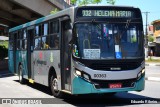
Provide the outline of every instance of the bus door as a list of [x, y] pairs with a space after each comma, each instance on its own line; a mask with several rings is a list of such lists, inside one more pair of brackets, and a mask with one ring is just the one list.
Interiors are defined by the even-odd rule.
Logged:
[[69, 37], [71, 36], [70, 31], [70, 20], [66, 19], [67, 20], [63, 20], [59, 21], [61, 22], [61, 27], [60, 25], [61, 29], [61, 82], [62, 90], [66, 90], [71, 91], [71, 55], [69, 49]]
[[17, 63], [16, 59], [16, 55], [17, 51], [16, 53], [17, 49], [17, 33], [16, 31], [13, 35], [13, 62], [14, 68], [13, 66], [14, 73], [18, 73], [16, 69], [16, 63]]
[[34, 26], [32, 26], [28, 28], [27, 31], [27, 38], [28, 36], [27, 41], [27, 63], [28, 67], [27, 65], [28, 69], [28, 78], [30, 79], [34, 79], [34, 75], [33, 64], [34, 66], [33, 61], [33, 52], [34, 38]]

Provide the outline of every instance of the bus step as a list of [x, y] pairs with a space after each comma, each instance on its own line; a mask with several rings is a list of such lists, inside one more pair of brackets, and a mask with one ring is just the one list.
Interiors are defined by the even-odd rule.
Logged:
[[29, 79], [29, 82], [33, 84], [34, 82], [34, 80], [33, 79]]
[[61, 91], [66, 93], [71, 94], [71, 92], [67, 90], [61, 90]]

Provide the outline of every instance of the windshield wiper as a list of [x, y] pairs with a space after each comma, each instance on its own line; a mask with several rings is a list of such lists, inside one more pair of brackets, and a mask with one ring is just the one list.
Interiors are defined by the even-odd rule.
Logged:
[[128, 19], [126, 24], [125, 29], [127, 29], [128, 28], [131, 21], [131, 19]]
[[122, 37], [122, 36], [127, 30], [131, 21], [131, 19], [128, 19], [126, 25], [125, 24], [125, 29], [120, 35], [120, 41]]

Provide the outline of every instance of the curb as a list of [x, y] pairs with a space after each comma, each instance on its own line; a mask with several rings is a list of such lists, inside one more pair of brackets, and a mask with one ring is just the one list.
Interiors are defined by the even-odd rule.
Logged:
[[145, 80], [154, 81], [160, 82], [160, 77], [146, 77]]
[[0, 74], [0, 79], [1, 77], [10, 76], [15, 76], [15, 74], [11, 73], [7, 73], [3, 74]]
[[150, 63], [152, 64], [145, 64], [145, 66], [160, 66], [160, 64], [156, 64]]

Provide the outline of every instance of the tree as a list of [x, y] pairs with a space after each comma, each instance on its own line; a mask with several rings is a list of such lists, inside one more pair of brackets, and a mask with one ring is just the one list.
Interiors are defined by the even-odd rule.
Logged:
[[116, 1], [117, 0], [106, 0], [107, 2], [108, 3], [114, 5]]
[[148, 35], [148, 42], [154, 42], [154, 37], [150, 35]]
[[101, 2], [103, 0], [71, 0], [71, 4], [74, 5], [81, 5], [79, 6], [83, 5], [92, 4], [97, 4]]
[[56, 8], [50, 12], [50, 14], [54, 14], [58, 12], [59, 10]]
[[71, 4], [74, 5], [76, 5], [77, 1], [78, 0], [71, 0]]
[[93, 0], [93, 4], [97, 4], [102, 2], [102, 0]]

